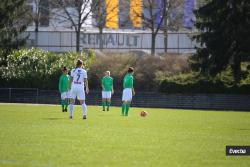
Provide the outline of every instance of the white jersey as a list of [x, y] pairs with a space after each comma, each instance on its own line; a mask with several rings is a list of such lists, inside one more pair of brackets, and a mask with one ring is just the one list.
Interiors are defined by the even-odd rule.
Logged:
[[86, 70], [85, 70], [81, 68], [78, 68], [71, 70], [71, 76], [73, 79], [72, 83], [72, 87], [80, 87], [84, 88], [84, 79], [87, 79], [87, 74]]

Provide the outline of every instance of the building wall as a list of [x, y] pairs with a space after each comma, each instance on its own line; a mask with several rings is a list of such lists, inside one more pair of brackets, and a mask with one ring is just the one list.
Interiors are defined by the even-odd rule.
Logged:
[[[144, 51], [150, 53], [151, 45], [151, 34], [148, 32], [140, 32], [136, 31], [132, 32], [105, 32], [103, 35], [103, 49], [113, 52], [119, 52], [140, 51]], [[52, 51], [60, 52], [71, 51], [75, 51], [76, 42], [75, 32], [71, 31], [44, 31], [42, 32], [38, 32], [38, 40], [37, 47], [45, 50]], [[196, 44], [194, 40], [193, 42], [190, 37], [194, 34], [186, 33], [168, 33], [168, 52], [173, 53], [189, 53], [194, 52], [194, 48]], [[86, 49], [99, 49], [100, 37], [98, 33], [94, 32], [82, 32], [80, 38], [80, 46], [81, 50]], [[165, 53], [164, 40], [164, 33], [158, 33], [156, 40], [156, 53]], [[29, 31], [24, 35], [29, 35], [28, 43], [28, 47], [33, 47], [35, 43], [35, 32]]]

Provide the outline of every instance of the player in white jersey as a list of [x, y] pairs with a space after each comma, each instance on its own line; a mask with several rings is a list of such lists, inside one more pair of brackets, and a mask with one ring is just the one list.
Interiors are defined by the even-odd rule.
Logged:
[[87, 113], [87, 107], [85, 103], [85, 92], [84, 87], [86, 88], [86, 92], [88, 95], [89, 91], [87, 76], [87, 72], [82, 67], [83, 63], [82, 60], [78, 60], [76, 64], [76, 68], [71, 71], [71, 77], [70, 84], [71, 82], [70, 99], [70, 119], [74, 118], [73, 117], [74, 107], [76, 97], [77, 98], [82, 106], [83, 118], [84, 119], [86, 119]]

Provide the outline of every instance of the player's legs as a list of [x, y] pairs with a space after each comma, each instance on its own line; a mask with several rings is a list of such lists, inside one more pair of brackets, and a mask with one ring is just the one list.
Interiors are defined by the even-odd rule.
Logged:
[[111, 98], [107, 98], [107, 103], [106, 101], [107, 105], [107, 111], [109, 111], [109, 109], [111, 102]]
[[67, 112], [67, 110], [70, 100], [70, 92], [68, 91], [66, 92], [67, 96], [65, 100], [65, 106], [64, 111]]
[[103, 111], [105, 111], [106, 101], [105, 95], [105, 91], [102, 91], [102, 103]]
[[122, 103], [122, 113], [123, 117], [125, 114], [126, 106], [126, 102], [124, 100]]
[[129, 109], [130, 107], [131, 101], [123, 101], [122, 108], [122, 115], [127, 116], [128, 116]]
[[65, 101], [64, 111], [67, 112], [68, 104], [69, 106], [69, 98], [66, 98]]
[[124, 116], [125, 115], [126, 105], [126, 94], [125, 96], [126, 92], [124, 88], [122, 95], [122, 115]]
[[123, 90], [123, 94], [122, 99], [123, 102], [122, 107], [122, 115], [127, 116], [128, 116], [128, 113], [131, 101], [132, 101], [132, 89], [128, 88], [127, 88]]
[[77, 95], [77, 97], [82, 107], [83, 117], [83, 119], [86, 119], [87, 115], [87, 107], [85, 101], [85, 94], [84, 90], [80, 89], [79, 88]]
[[62, 113], [63, 112], [65, 111], [64, 107], [65, 109], [65, 100], [61, 100]]
[[79, 100], [80, 103], [82, 107], [83, 117], [83, 119], [86, 119], [87, 115], [87, 107], [85, 101], [86, 100]]
[[131, 101], [127, 101], [126, 103], [125, 116], [128, 116], [129, 109], [130, 107]]
[[74, 107], [75, 99], [71, 98], [70, 101], [70, 114], [69, 118], [72, 119], [73, 117]]
[[62, 92], [61, 95], [61, 100], [62, 112], [66, 111], [65, 110], [66, 98], [66, 92]]
[[111, 102], [111, 91], [107, 91], [106, 94], [106, 101], [107, 107], [107, 111], [109, 111], [109, 109]]
[[76, 93], [74, 89], [71, 89], [70, 94], [70, 119], [72, 119], [73, 118], [74, 106], [76, 95]]
[[107, 105], [106, 100], [106, 98], [102, 98], [102, 103], [103, 111], [105, 111], [105, 106]]

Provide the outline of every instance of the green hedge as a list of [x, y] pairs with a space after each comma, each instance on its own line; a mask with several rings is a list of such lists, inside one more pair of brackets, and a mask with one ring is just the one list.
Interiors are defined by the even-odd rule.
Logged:
[[168, 81], [163, 81], [160, 86], [160, 91], [166, 93], [186, 93], [190, 94], [199, 93], [213, 93], [232, 94], [250, 94], [250, 85], [244, 85], [234, 86], [228, 87], [220, 83], [214, 83], [206, 81], [201, 81], [191, 84], [182, 84], [174, 82]]
[[83, 60], [86, 68], [88, 69], [89, 84], [91, 89], [100, 89], [100, 81], [104, 74], [104, 71], [110, 70], [111, 74], [114, 79], [114, 84], [115, 90], [122, 89], [122, 80], [129, 66], [135, 67], [135, 87], [137, 91], [153, 91], [158, 90], [167, 93], [225, 93], [250, 94], [250, 68], [248, 68], [249, 64], [247, 64], [242, 67], [243, 71], [242, 73], [243, 79], [239, 85], [235, 86], [233, 83], [233, 77], [230, 68], [213, 78], [206, 76], [202, 76], [189, 70], [187, 62], [187, 58], [175, 56], [156, 57], [150, 56], [140, 57], [127, 54], [109, 54], [106, 56], [99, 56], [95, 58], [95, 54], [91, 50], [82, 54], [71, 52], [58, 54], [33, 48], [13, 51], [7, 58], [7, 66], [0, 66], [0, 87], [36, 88], [51, 90], [58, 90], [58, 80], [61, 73], [61, 65], [66, 66], [70, 69], [75, 68], [75, 61], [79, 58]]
[[58, 54], [37, 49], [26, 49], [13, 51], [7, 58], [7, 66], [2, 66], [0, 70], [0, 87], [10, 87], [29, 88], [50, 89], [54, 89], [54, 90], [58, 89], [58, 80], [61, 73], [61, 66], [66, 66], [70, 69], [75, 68], [75, 61], [79, 58], [83, 60], [86, 68], [89, 68], [93, 61], [95, 54], [91, 51], [87, 52], [89, 53], [80, 54], [73, 52], [69, 52], [62, 54]]
[[231, 79], [229, 79], [233, 77], [225, 75], [221, 75], [214, 78], [205, 77], [195, 73], [190, 73], [188, 74], [181, 74], [177, 76], [168, 77], [167, 79], [162, 80], [159, 86], [159, 90], [162, 92], [167, 93], [186, 93], [190, 94], [197, 93], [213, 93], [232, 94], [250, 94], [250, 83], [243, 82], [242, 84], [234, 85]]
[[114, 80], [114, 90], [121, 90], [122, 86], [123, 78], [127, 71], [130, 66], [134, 67], [135, 71], [134, 76], [135, 82], [134, 86], [137, 91], [158, 91], [158, 79], [155, 78], [160, 74], [166, 71], [170, 75], [175, 75], [184, 71], [188, 71], [187, 57], [183, 56], [174, 55], [156, 56], [142, 56], [134, 55], [130, 53], [124, 53], [120, 54], [114, 53], [106, 53], [106, 55], [102, 55], [96, 56], [96, 58], [91, 66], [89, 72], [88, 70], [89, 79], [92, 89], [101, 89], [101, 79], [104, 75], [104, 71], [108, 70], [111, 71], [111, 75]]

